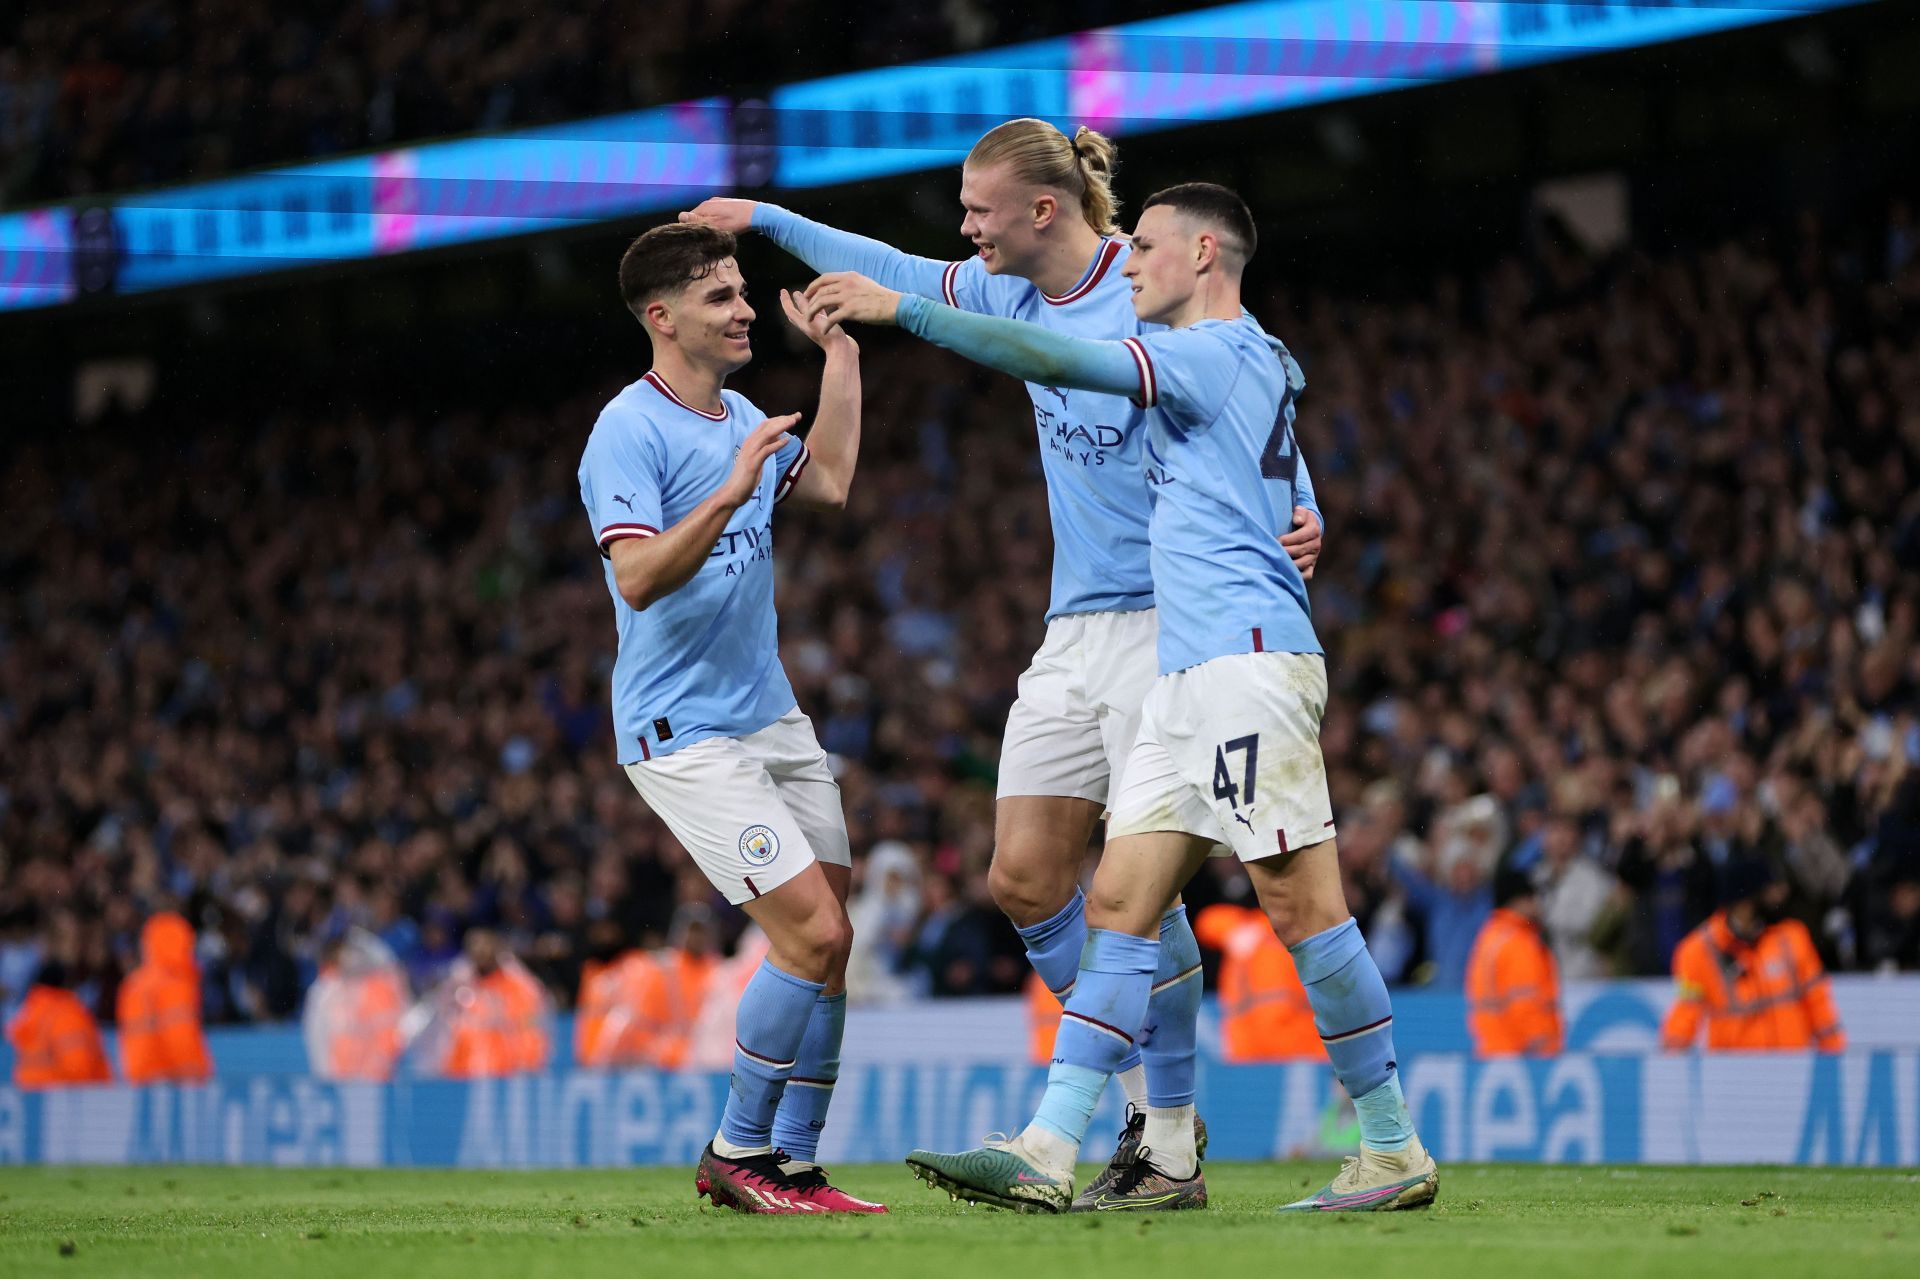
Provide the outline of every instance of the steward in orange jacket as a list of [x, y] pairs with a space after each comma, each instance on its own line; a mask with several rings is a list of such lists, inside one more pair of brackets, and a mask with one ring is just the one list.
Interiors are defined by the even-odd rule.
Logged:
[[1028, 1015], [1029, 1033], [1029, 1059], [1035, 1065], [1046, 1065], [1051, 1062], [1059, 1024], [1063, 1014], [1063, 1006], [1053, 995], [1036, 972], [1030, 971], [1024, 989]]
[[88, 1008], [68, 990], [65, 969], [55, 961], [44, 963], [5, 1032], [15, 1054], [14, 1084], [22, 1090], [110, 1082], [113, 1076], [105, 1054], [100, 1029]]
[[405, 976], [385, 944], [357, 929], [324, 948], [319, 976], [309, 991], [303, 1016], [311, 1061], [318, 1076], [328, 1079], [382, 1082], [391, 1080], [405, 1046], [401, 1025], [410, 997]]
[[1495, 907], [1476, 938], [1468, 958], [1465, 984], [1469, 1028], [1477, 1056], [1554, 1055], [1562, 1052], [1564, 1037], [1556, 962], [1539, 926], [1539, 902], [1532, 880], [1523, 872], [1504, 868], [1495, 876]]
[[636, 1013], [643, 1000], [643, 989], [657, 979], [652, 958], [646, 951], [629, 950], [604, 963], [589, 960], [583, 968], [574, 1021], [574, 1059], [579, 1066], [590, 1068], [626, 1068], [645, 1062], [648, 1036]]
[[453, 983], [449, 1048], [442, 1070], [449, 1078], [484, 1078], [534, 1072], [546, 1066], [550, 1047], [546, 1026], [547, 997], [538, 980], [487, 930], [469, 932], [465, 950], [471, 973]]
[[1669, 1051], [1692, 1048], [1704, 1021], [1708, 1051], [1795, 1050], [1843, 1051], [1846, 1043], [1824, 969], [1809, 932], [1800, 921], [1782, 916], [1787, 892], [1766, 862], [1756, 860], [1727, 866], [1723, 898], [1728, 904], [1682, 940], [1673, 957], [1676, 998], [1663, 1026], [1662, 1042]]
[[204, 1081], [212, 1076], [212, 1062], [202, 1030], [199, 976], [194, 957], [195, 936], [191, 925], [177, 913], [162, 912], [145, 921], [140, 940], [143, 963], [125, 979], [118, 991], [116, 1014], [120, 1035], [120, 1050], [125, 1078], [133, 1084]]
[[575, 1056], [580, 1065], [605, 1068], [651, 1065], [670, 1070], [681, 1068], [686, 1062], [692, 1028], [707, 993], [715, 965], [713, 955], [679, 948], [654, 954], [632, 949], [606, 965], [585, 970], [575, 1025]]
[[1223, 1059], [1232, 1062], [1260, 1062], [1325, 1059], [1324, 1047], [1304, 988], [1288, 948], [1277, 937], [1267, 916], [1260, 910], [1219, 903], [1200, 912], [1194, 931], [1199, 942], [1223, 955], [1218, 977]]

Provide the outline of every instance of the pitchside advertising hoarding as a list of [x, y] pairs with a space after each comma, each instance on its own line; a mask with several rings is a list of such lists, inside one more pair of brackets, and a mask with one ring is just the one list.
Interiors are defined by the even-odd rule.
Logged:
[[547, 127], [300, 164], [201, 184], [0, 215], [0, 311], [56, 305], [92, 295], [130, 294], [598, 223], [665, 211], [729, 189], [803, 189], [957, 165], [980, 133], [1005, 119], [1030, 115], [1124, 135], [1264, 113], [1746, 27], [1869, 0], [1260, 0], [956, 57], [787, 85], [758, 100], [715, 98]]
[[[1405, 1089], [1424, 1138], [1441, 1159], [1584, 1163], [1766, 1163], [1897, 1167], [1920, 1165], [1920, 979], [1836, 978], [1835, 994], [1854, 1046], [1845, 1054], [1715, 1055], [1659, 1053], [1653, 1045], [1670, 986], [1662, 982], [1576, 985], [1567, 996], [1571, 1052], [1553, 1060], [1478, 1061], [1465, 1049], [1459, 997], [1407, 994], [1397, 1000]], [[299, 1036], [293, 1031], [228, 1032], [215, 1041], [221, 1078], [201, 1088], [99, 1088], [35, 1094], [0, 1088], [0, 1163], [215, 1163], [308, 1166], [572, 1167], [692, 1164], [710, 1135], [728, 1089], [725, 1073], [588, 1072], [561, 1065], [547, 1075], [468, 1083], [408, 1079], [389, 1085], [330, 1083], [299, 1073]], [[1025, 1061], [1025, 1011], [1017, 1000], [982, 1000], [852, 1012], [843, 1071], [821, 1152], [826, 1162], [896, 1160], [912, 1147], [964, 1149], [989, 1131], [1015, 1128], [1035, 1110], [1046, 1071]], [[1352, 1140], [1350, 1118], [1324, 1064], [1226, 1065], [1203, 1048], [1198, 1095], [1218, 1159], [1260, 1159], [1336, 1153]], [[1109, 1088], [1095, 1130], [1119, 1131], [1121, 1099]]]

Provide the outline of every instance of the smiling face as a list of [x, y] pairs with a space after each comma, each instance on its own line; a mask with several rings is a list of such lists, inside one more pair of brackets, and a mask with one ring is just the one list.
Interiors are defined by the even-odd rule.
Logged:
[[[981, 169], [963, 168], [960, 196], [965, 213], [960, 230], [974, 245], [988, 274], [1024, 276], [1037, 266], [1043, 248], [1040, 232], [1058, 212], [1058, 196], [1048, 189], [1020, 182], [1005, 165], [992, 165]], [[1052, 207], [1045, 210], [1036, 208], [1044, 201]]]
[[1135, 314], [1142, 322], [1170, 324], [1191, 301], [1195, 293], [1207, 245], [1202, 242], [1209, 237], [1195, 230], [1190, 220], [1168, 205], [1156, 205], [1142, 212], [1131, 238], [1132, 250], [1122, 272], [1132, 285]]
[[719, 371], [723, 377], [745, 366], [752, 358], [748, 328], [757, 315], [747, 302], [746, 287], [736, 260], [729, 258], [716, 263], [705, 275], [688, 283], [678, 294], [652, 302], [646, 311], [653, 330], [675, 342], [690, 362]]

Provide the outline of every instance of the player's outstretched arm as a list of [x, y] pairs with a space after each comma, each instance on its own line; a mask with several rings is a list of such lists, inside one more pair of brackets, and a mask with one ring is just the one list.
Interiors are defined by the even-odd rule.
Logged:
[[727, 197], [714, 197], [679, 215], [679, 221], [703, 223], [737, 235], [756, 230], [818, 272], [853, 271], [872, 278], [892, 289], [936, 299], [943, 299], [943, 282], [953, 264], [910, 255], [882, 242], [824, 225], [770, 203]]
[[806, 442], [811, 462], [799, 475], [790, 497], [807, 506], [838, 508], [845, 505], [855, 469], [860, 439], [862, 399], [858, 344], [837, 324], [819, 314], [807, 314], [801, 295], [782, 289], [781, 302], [789, 321], [825, 352], [818, 412]]
[[982, 364], [1029, 382], [1133, 396], [1142, 393], [1142, 377], [1137, 357], [1123, 341], [1096, 341], [1066, 336], [1026, 322], [965, 312], [918, 296], [906, 297], [856, 273], [822, 275], [806, 292], [810, 312], [824, 313], [832, 321], [892, 324]]
[[684, 518], [653, 536], [627, 538], [612, 542], [608, 548], [620, 597], [636, 610], [643, 610], [689, 582], [707, 560], [735, 511], [749, 500], [761, 484], [765, 462], [791, 440], [788, 430], [798, 422], [799, 415], [791, 414], [765, 420], [743, 441], [728, 478]]

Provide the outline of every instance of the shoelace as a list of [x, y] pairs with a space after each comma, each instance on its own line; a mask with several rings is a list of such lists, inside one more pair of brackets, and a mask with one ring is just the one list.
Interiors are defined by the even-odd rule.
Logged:
[[780, 1158], [780, 1174], [785, 1187], [798, 1190], [813, 1190], [828, 1187], [828, 1182], [823, 1168], [816, 1163], [789, 1159], [784, 1151], [775, 1151], [776, 1156]]
[[1150, 1158], [1152, 1152], [1150, 1147], [1139, 1145], [1122, 1167], [1111, 1189], [1115, 1193], [1126, 1194], [1136, 1190], [1147, 1177], [1153, 1175], [1165, 1175], [1152, 1165]]
[[747, 1168], [752, 1175], [768, 1183], [777, 1190], [811, 1190], [827, 1186], [824, 1170], [816, 1163], [794, 1160], [785, 1150], [777, 1148], [767, 1154], [738, 1161], [741, 1166]]

